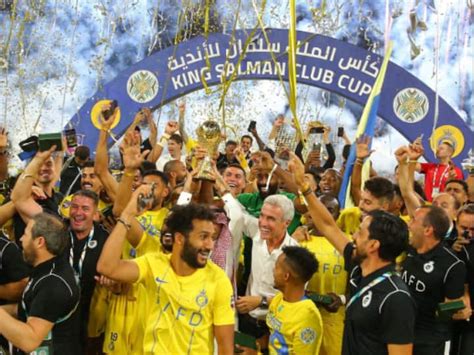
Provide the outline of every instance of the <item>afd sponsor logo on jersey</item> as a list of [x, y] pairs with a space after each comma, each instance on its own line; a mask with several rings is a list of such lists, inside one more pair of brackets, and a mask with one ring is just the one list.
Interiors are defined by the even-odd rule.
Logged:
[[412, 289], [414, 288], [417, 292], [422, 293], [426, 290], [426, 286], [425, 283], [420, 280], [418, 280], [415, 276], [410, 274], [405, 270], [402, 274], [402, 280]]

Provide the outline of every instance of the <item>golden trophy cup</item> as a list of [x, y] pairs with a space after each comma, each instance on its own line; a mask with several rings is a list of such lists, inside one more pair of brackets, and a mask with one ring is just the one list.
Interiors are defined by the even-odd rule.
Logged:
[[212, 120], [207, 120], [200, 125], [196, 130], [199, 145], [207, 150], [206, 156], [199, 162], [197, 167], [198, 171], [196, 179], [200, 180], [215, 181], [213, 175], [212, 158], [215, 157], [218, 151], [218, 147], [222, 139], [220, 127], [218, 123]]

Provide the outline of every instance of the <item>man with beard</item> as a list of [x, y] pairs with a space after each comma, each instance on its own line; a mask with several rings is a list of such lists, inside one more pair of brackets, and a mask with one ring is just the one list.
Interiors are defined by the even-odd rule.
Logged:
[[59, 191], [66, 196], [72, 194], [81, 189], [81, 185], [80, 181], [81, 177], [81, 170], [85, 163], [89, 160], [90, 152], [89, 147], [85, 146], [78, 146], [75, 150], [73, 155], [67, 159], [61, 170], [60, 182]]
[[456, 179], [452, 179], [447, 182], [445, 186], [445, 192], [453, 196], [459, 204], [461, 206], [465, 205], [468, 201], [468, 195], [469, 189], [468, 185], [465, 181]]
[[411, 354], [414, 334], [415, 312], [415, 305], [407, 287], [395, 271], [395, 258], [406, 249], [408, 242], [408, 233], [407, 226], [400, 218], [379, 210], [371, 211], [364, 217], [359, 230], [354, 236], [354, 245], [336, 224], [332, 215], [317, 198], [304, 179], [304, 167], [296, 155], [291, 154], [289, 168], [308, 204], [308, 209], [315, 225], [341, 255], [344, 255], [345, 267], [349, 274], [350, 297], [346, 306], [346, 315], [342, 354]]
[[[102, 211], [109, 207], [110, 203], [103, 200], [108, 200], [108, 197], [105, 193], [102, 182], [96, 174], [94, 168], [94, 161], [87, 161], [84, 165], [81, 171], [81, 190], [85, 190], [94, 192], [99, 198], [98, 205], [98, 210]], [[60, 210], [61, 217], [65, 218], [69, 218], [70, 208], [72, 199], [74, 195], [72, 194], [65, 197], [61, 203], [59, 212]], [[95, 217], [99, 220], [99, 214]]]
[[[55, 164], [51, 155], [57, 146], [53, 146], [48, 151], [38, 152], [25, 169], [22, 175], [18, 178], [11, 195], [11, 199], [14, 204], [18, 214], [14, 216], [15, 239], [18, 246], [22, 245], [19, 240], [24, 232], [25, 226], [32, 217], [42, 212], [47, 212], [58, 216], [58, 207], [60, 202], [63, 198], [63, 195], [55, 191], [53, 187], [56, 180]], [[36, 197], [35, 201], [32, 196], [34, 190]]]
[[179, 160], [170, 160], [164, 165], [163, 172], [167, 178], [169, 182], [170, 194], [170, 198], [168, 199], [168, 203], [171, 207], [175, 204], [179, 196], [183, 189], [182, 189], [187, 176], [186, 164]]
[[[87, 333], [91, 300], [96, 286], [96, 265], [108, 234], [99, 224], [94, 222], [98, 217], [98, 209], [99, 199], [95, 192], [88, 190], [80, 190], [73, 194], [70, 208], [69, 231], [70, 245], [65, 249], [64, 257], [68, 260], [74, 271], [77, 279], [81, 288], [80, 314], [81, 316], [81, 343], [84, 344], [87, 339]], [[97, 320], [93, 317], [104, 317], [105, 315], [94, 314], [91, 319]]]
[[385, 178], [376, 176], [365, 181], [364, 187], [360, 192], [360, 199], [358, 207], [347, 208], [342, 211], [337, 221], [338, 226], [347, 234], [350, 235], [354, 234], [359, 229], [362, 219], [370, 212], [376, 210], [381, 210], [391, 212], [390, 209], [394, 195], [394, 186], [392, 182]]
[[272, 271], [277, 258], [281, 253], [284, 246], [299, 245], [288, 233], [287, 229], [294, 215], [293, 201], [282, 195], [273, 195], [265, 198], [259, 218], [246, 215], [243, 227], [244, 234], [250, 236], [253, 242], [252, 251], [252, 261], [249, 280], [245, 295], [238, 298], [236, 305], [239, 315], [239, 328], [242, 332], [256, 337], [261, 346], [262, 352], [267, 349], [269, 331], [265, 321], [270, 301], [277, 291], [273, 286], [273, 275]]
[[181, 353], [212, 354], [214, 350], [214, 337], [217, 343], [219, 354], [233, 354], [234, 311], [232, 287], [224, 271], [214, 264], [207, 262], [214, 245], [213, 236], [215, 232], [213, 224], [214, 215], [209, 209], [201, 205], [192, 204], [174, 207], [166, 221], [168, 232], [173, 233], [174, 241], [171, 256], [160, 253], [150, 253], [133, 260], [121, 260], [121, 253], [126, 236], [137, 213], [137, 199], [140, 194], [150, 194], [150, 186], [142, 186], [135, 193], [119, 219], [117, 225], [107, 241], [98, 264], [98, 269], [101, 274], [120, 282], [142, 284], [148, 292], [149, 299], [158, 301], [148, 303], [144, 341], [144, 352], [157, 354], [166, 353]]
[[79, 314], [78, 309], [80, 293], [72, 268], [62, 256], [67, 240], [63, 223], [57, 218], [45, 213], [40, 213], [29, 220], [22, 239], [24, 259], [33, 267], [30, 280], [23, 294], [22, 299], [18, 307], [18, 320], [12, 317], [15, 312], [14, 307], [10, 307], [7, 312], [4, 308], [0, 308], [0, 334], [6, 338], [16, 347], [20, 349], [19, 354], [27, 353], [64, 354], [80, 354], [79, 331]]
[[280, 291], [273, 299], [270, 305], [266, 320], [270, 333], [269, 347], [271, 354], [318, 354], [323, 336], [323, 326], [320, 314], [314, 302], [305, 296], [305, 285], [318, 268], [318, 262], [313, 254], [305, 248], [294, 246], [285, 246], [278, 258], [273, 271], [274, 279], [274, 287]]

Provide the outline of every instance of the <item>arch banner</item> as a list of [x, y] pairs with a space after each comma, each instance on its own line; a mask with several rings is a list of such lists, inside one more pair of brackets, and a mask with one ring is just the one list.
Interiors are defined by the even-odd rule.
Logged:
[[[84, 135], [83, 144], [95, 147], [100, 127], [99, 114], [102, 100], [117, 100], [120, 107], [120, 118], [113, 130], [115, 136], [120, 137], [131, 123], [137, 111], [144, 106], [156, 109], [169, 102], [205, 86], [219, 85], [236, 72], [235, 80], [281, 80], [288, 81], [288, 29], [266, 29], [267, 41], [262, 31], [257, 31], [251, 39], [243, 59], [238, 62], [251, 31], [239, 30], [232, 36], [220, 33], [209, 34], [208, 38], [200, 36], [155, 53], [125, 70], [87, 100], [66, 126], [74, 126], [78, 134]], [[466, 123], [446, 101], [439, 97], [439, 118], [435, 128], [434, 121], [436, 93], [421, 81], [400, 66], [389, 62], [379, 104], [378, 115], [411, 141], [423, 134], [423, 146], [434, 148], [441, 140], [449, 140], [455, 148], [454, 161], [459, 165], [473, 145], [474, 134]], [[371, 91], [383, 59], [374, 53], [340, 40], [320, 35], [298, 31], [297, 36], [297, 82], [333, 92], [364, 106]], [[435, 160], [434, 149], [425, 149], [425, 157], [431, 161]]]

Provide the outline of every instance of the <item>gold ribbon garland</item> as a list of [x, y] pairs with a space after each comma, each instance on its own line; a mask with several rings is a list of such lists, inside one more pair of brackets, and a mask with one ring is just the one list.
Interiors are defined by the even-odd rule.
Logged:
[[296, 0], [290, 0], [290, 26], [288, 42], [288, 78], [290, 91], [289, 96], [289, 103], [291, 112], [293, 116], [293, 123], [295, 127], [300, 140], [305, 147], [304, 137], [299, 121], [297, 117], [297, 88], [296, 65], [296, 51], [297, 47], [296, 24]]

